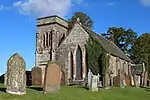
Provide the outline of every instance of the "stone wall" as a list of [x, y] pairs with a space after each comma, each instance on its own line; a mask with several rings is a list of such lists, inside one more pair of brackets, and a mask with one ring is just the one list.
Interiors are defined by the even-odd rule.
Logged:
[[[62, 68], [63, 72], [64, 71], [66, 75], [66, 83], [68, 83], [69, 75], [68, 76], [69, 63], [68, 59], [69, 55], [69, 52], [72, 52], [73, 54], [73, 60], [74, 58], [73, 64], [74, 72], [76, 72], [75, 69], [76, 71], [75, 65], [76, 53], [78, 46], [81, 48], [82, 54], [82, 58], [83, 56], [82, 61], [83, 59], [82, 63], [83, 63], [82, 65], [84, 69], [84, 72], [83, 77], [85, 77], [86, 70], [85, 67], [86, 69], [85, 58], [85, 46], [87, 39], [88, 41], [89, 36], [79, 24], [75, 24], [74, 28], [71, 31], [71, 32], [64, 41], [61, 45], [56, 53], [56, 59], [60, 64]], [[74, 77], [76, 76], [75, 74]]]
[[55, 52], [57, 48], [58, 50], [59, 45], [63, 39], [67, 36], [68, 30], [68, 23], [64, 20], [60, 18], [57, 16], [51, 16], [53, 17], [49, 17], [37, 19], [37, 24], [36, 41], [36, 66], [41, 67], [42, 69], [42, 83], [44, 83], [45, 68], [49, 61], [51, 61], [55, 60]]
[[[40, 66], [40, 64], [47, 64], [50, 59], [54, 54], [54, 53], [59, 46], [60, 42], [60, 40], [61, 42], [63, 37], [64, 39], [67, 35], [67, 30], [68, 32], [67, 28], [60, 26], [62, 25], [56, 24], [51, 24], [49, 25], [39, 26], [37, 30], [36, 46], [37, 47], [36, 50], [36, 66]], [[51, 33], [52, 35], [52, 40], [49, 40], [49, 42], [52, 41], [52, 44], [48, 44], [50, 45], [46, 47], [43, 46], [44, 36], [46, 36], [47, 32], [49, 36]]]
[[112, 73], [110, 77], [111, 83], [112, 81], [111, 85], [113, 85], [118, 86], [115, 84], [119, 84], [116, 82], [119, 82], [118, 78], [119, 80], [119, 75], [118, 77], [119, 73], [118, 75], [119, 72], [117, 71], [120, 71], [120, 68], [123, 73], [121, 74], [125, 77], [125, 81], [126, 83], [124, 84], [129, 85], [133, 84], [132, 83], [132, 79], [131, 70], [130, 71], [131, 68], [130, 63], [124, 60], [112, 55], [110, 55], [109, 65], [109, 69], [113, 72]]

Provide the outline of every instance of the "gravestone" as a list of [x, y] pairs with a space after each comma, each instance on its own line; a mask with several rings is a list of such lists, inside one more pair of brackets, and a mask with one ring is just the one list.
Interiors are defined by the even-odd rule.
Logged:
[[119, 87], [120, 83], [120, 76], [118, 75], [114, 77], [114, 85], [115, 87]]
[[36, 67], [32, 68], [32, 85], [42, 85], [42, 69], [39, 67]]
[[134, 82], [136, 87], [139, 88], [140, 86], [140, 76], [138, 75], [134, 75]]
[[10, 57], [9, 61], [8, 59], [7, 68], [7, 79], [6, 92], [12, 94], [21, 95], [26, 94], [26, 65], [24, 59], [17, 53]]
[[131, 77], [129, 75], [125, 75], [125, 82], [127, 86], [133, 85], [131, 83]]
[[92, 79], [91, 88], [92, 93], [94, 91], [98, 91], [98, 84], [99, 76], [93, 75]]
[[143, 82], [144, 80], [143, 84], [144, 82], [143, 86], [146, 87], [147, 86], [147, 82], [148, 72], [146, 71], [145, 70], [144, 75]]
[[120, 88], [125, 88], [126, 85], [125, 80], [125, 74], [123, 70], [121, 69], [119, 70], [120, 82]]
[[93, 75], [91, 71], [91, 69], [89, 69], [88, 74], [88, 86], [91, 86], [92, 77]]
[[49, 92], [58, 92], [60, 88], [60, 82], [61, 84], [60, 79], [61, 81], [60, 74], [60, 70], [61, 72], [60, 67], [57, 63], [53, 62], [49, 62], [47, 66], [46, 67], [45, 71], [44, 86], [43, 91], [44, 89], [44, 93]]
[[99, 79], [101, 76], [98, 74], [98, 87], [102, 87], [102, 84], [100, 80]]

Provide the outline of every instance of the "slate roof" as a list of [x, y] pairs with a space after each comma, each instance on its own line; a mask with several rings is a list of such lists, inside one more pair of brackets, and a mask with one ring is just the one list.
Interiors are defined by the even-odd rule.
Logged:
[[101, 43], [104, 49], [111, 54], [118, 57], [127, 61], [131, 62], [133, 61], [129, 58], [128, 57], [128, 56], [124, 54], [124, 52], [119, 49], [114, 43], [106, 39], [100, 35], [94, 32], [88, 28], [84, 26], [82, 26], [85, 31], [94, 39], [99, 40], [98, 42]]

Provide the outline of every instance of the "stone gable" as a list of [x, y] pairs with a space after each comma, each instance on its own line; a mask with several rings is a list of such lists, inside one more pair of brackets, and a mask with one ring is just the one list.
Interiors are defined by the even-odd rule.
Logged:
[[85, 52], [85, 46], [87, 39], [88, 41], [89, 36], [85, 30], [77, 23], [76, 23], [74, 27], [70, 32], [68, 36], [66, 37], [64, 41], [60, 46], [57, 52], [56, 53], [56, 59], [60, 64], [62, 67], [62, 68], [66, 74], [66, 79], [68, 79], [68, 67], [69, 61], [68, 63], [69, 52], [70, 52], [74, 53], [72, 54], [75, 55], [75, 51], [79, 45], [81, 48], [82, 52]]

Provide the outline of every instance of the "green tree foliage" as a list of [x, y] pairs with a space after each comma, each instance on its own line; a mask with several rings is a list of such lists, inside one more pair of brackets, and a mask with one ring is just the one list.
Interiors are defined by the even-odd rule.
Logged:
[[93, 25], [93, 22], [91, 18], [86, 14], [82, 12], [75, 12], [71, 19], [67, 20], [69, 21], [69, 26], [71, 26], [76, 22], [77, 18], [79, 18], [81, 23], [83, 24], [81, 25], [83, 25], [91, 29], [92, 29]]
[[117, 28], [118, 27], [112, 27], [108, 29], [107, 33], [103, 33], [102, 36], [103, 36], [107, 39], [112, 41], [113, 42], [126, 54], [130, 54], [131, 49], [130, 49], [133, 45], [134, 42], [137, 37], [137, 33], [135, 32], [131, 29], [127, 29], [127, 30], [121, 27]]
[[137, 38], [135, 42], [134, 41], [134, 46], [132, 48], [132, 56], [131, 56], [134, 62], [136, 63], [140, 63], [144, 62], [146, 65], [146, 69], [149, 70], [149, 74], [150, 72], [150, 33], [146, 33]]
[[90, 68], [92, 70], [93, 74], [97, 74], [99, 73], [103, 75], [105, 75], [106, 71], [108, 67], [108, 60], [106, 55], [107, 55], [105, 50], [104, 50], [102, 46], [98, 41], [91, 38], [90, 37], [89, 41], [87, 41], [86, 49], [87, 51], [87, 64], [88, 68]]

